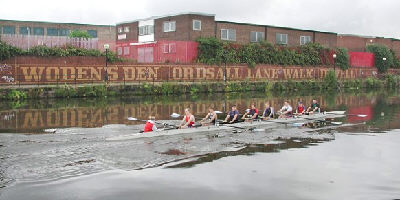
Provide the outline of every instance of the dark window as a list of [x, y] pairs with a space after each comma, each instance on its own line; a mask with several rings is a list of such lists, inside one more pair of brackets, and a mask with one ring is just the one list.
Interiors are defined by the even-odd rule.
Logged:
[[97, 38], [97, 30], [88, 30], [87, 33], [93, 38]]
[[50, 36], [58, 36], [58, 29], [54, 28], [47, 28], [47, 35]]
[[59, 32], [59, 36], [68, 36], [70, 32], [68, 29], [60, 29]]
[[285, 45], [288, 44], [288, 34], [283, 34], [277, 33], [276, 36], [276, 44], [281, 44]]
[[33, 35], [44, 35], [44, 28], [42, 27], [35, 27], [33, 30]]
[[32, 32], [32, 31], [30, 27], [20, 27], [19, 30], [19, 34], [23, 35], [27, 35], [30, 34], [31, 36]]
[[4, 26], [3, 29], [3, 34], [15, 34], [15, 27], [13, 26]]

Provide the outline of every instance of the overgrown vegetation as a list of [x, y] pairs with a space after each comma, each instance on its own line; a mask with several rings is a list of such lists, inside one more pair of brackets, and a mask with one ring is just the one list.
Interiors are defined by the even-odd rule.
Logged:
[[113, 91], [109, 91], [107, 87], [108, 86], [103, 85], [99, 86], [93, 86], [79, 87], [75, 88], [68, 85], [64, 85], [63, 87], [60, 87], [55, 90], [55, 97], [60, 98], [71, 98], [82, 97], [80, 98], [91, 97], [104, 98], [108, 96], [114, 96], [117, 94]]
[[315, 43], [310, 43], [296, 48], [292, 48], [281, 46], [275, 46], [265, 41], [258, 43], [252, 43], [244, 45], [240, 45], [219, 40], [215, 38], [200, 38], [196, 41], [199, 43], [198, 50], [198, 62], [208, 64], [214, 64], [219, 65], [224, 64], [241, 63], [246, 64], [250, 67], [260, 64], [285, 65], [315, 66], [324, 64], [325, 65], [332, 64], [329, 55], [331, 54], [332, 50], [325, 48], [319, 44]]
[[383, 45], [368, 45], [367, 47], [367, 51], [375, 54], [375, 66], [378, 70], [380, 73], [384, 73], [390, 68], [400, 67], [399, 66], [399, 61], [392, 50]]
[[84, 38], [89, 39], [87, 38], [92, 38], [92, 37], [88, 32], [80, 30], [76, 30], [72, 31], [69, 35], [69, 37], [74, 38]]
[[350, 69], [349, 58], [348, 50], [344, 48], [337, 48], [336, 51], [336, 56], [337, 56], [335, 60], [335, 65], [339, 67], [339, 68], [343, 70], [347, 70], [349, 67]]
[[[106, 56], [105, 52], [102, 52], [96, 49], [91, 49], [79, 48], [71, 46], [59, 47], [49, 47], [42, 45], [33, 47], [28, 50], [23, 50], [7, 44], [0, 41], [0, 61], [4, 60], [9, 59], [15, 56], [29, 56], [50, 57], [52, 56], [57, 57], [80, 56], [85, 56], [104, 57]], [[107, 60], [110, 62], [121, 62], [124, 60], [118, 57], [113, 51], [107, 53]]]

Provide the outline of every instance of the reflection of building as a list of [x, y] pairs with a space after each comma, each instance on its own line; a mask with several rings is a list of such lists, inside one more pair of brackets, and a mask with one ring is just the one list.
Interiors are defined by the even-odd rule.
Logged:
[[[110, 44], [113, 50], [115, 47], [115, 26], [107, 25], [93, 25], [85, 24], [65, 23], [45, 22], [27, 21], [5, 20], [0, 20], [0, 40], [20, 48], [27, 49], [34, 46], [43, 45], [50, 46], [48, 47], [71, 45], [84, 48], [95, 49], [99, 49], [103, 50], [103, 44]], [[93, 38], [87, 39], [68, 38], [69, 33], [74, 30], [86, 31]]]

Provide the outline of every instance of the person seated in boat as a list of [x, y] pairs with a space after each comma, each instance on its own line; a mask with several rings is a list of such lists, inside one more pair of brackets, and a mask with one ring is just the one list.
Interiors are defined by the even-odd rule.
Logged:
[[270, 103], [268, 102], [266, 103], [265, 104], [265, 109], [262, 116], [264, 120], [269, 120], [274, 118], [274, 108], [270, 106]]
[[204, 119], [201, 120], [201, 124], [204, 125], [211, 125], [209, 124], [215, 125], [217, 120], [217, 115], [213, 108], [210, 107], [209, 110], [209, 112]]
[[155, 124], [155, 117], [153, 116], [149, 116], [149, 120], [147, 121], [145, 125], [143, 133], [144, 132], [149, 132], [156, 131], [157, 129], [156, 125]]
[[232, 110], [229, 112], [224, 121], [224, 123], [233, 123], [238, 122], [239, 117], [239, 113], [235, 104], [233, 107], [232, 105]]
[[296, 109], [296, 115], [299, 116], [304, 115], [306, 111], [304, 104], [300, 101], [300, 103], [299, 101]]
[[187, 108], [185, 110], [185, 115], [183, 119], [182, 120], [180, 127], [182, 129], [186, 128], [190, 128], [193, 127], [194, 123], [195, 123], [195, 119], [194, 114], [193, 116], [190, 112], [190, 110], [191, 109]]
[[307, 109], [306, 113], [311, 114], [316, 113], [320, 111], [320, 106], [317, 100], [313, 99], [315, 100], [312, 100], [312, 102], [311, 106]]
[[258, 112], [259, 112], [257, 108], [256, 109], [255, 104], [251, 104], [251, 105], [250, 109], [246, 110], [247, 112], [243, 115], [242, 120], [244, 120], [247, 118], [245, 117], [250, 117], [251, 120], [257, 119], [258, 117]]
[[293, 108], [291, 106], [288, 102], [289, 101], [285, 101], [284, 104], [284, 105], [280, 110], [279, 112], [282, 114], [278, 117], [281, 118], [288, 118], [292, 117], [293, 112]]

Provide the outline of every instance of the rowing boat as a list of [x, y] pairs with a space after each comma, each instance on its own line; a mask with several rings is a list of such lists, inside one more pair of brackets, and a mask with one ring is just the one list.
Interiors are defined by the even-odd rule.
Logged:
[[255, 121], [245, 122], [233, 124], [227, 124], [218, 126], [203, 126], [195, 128], [179, 129], [170, 129], [172, 128], [158, 129], [157, 131], [144, 133], [137, 133], [106, 138], [106, 141], [118, 141], [135, 139], [142, 138], [147, 138], [163, 136], [178, 135], [176, 134], [202, 133], [217, 132], [238, 129], [248, 129], [271, 128], [278, 127], [284, 125], [297, 124], [308, 122], [312, 122], [317, 121], [328, 118], [339, 118], [344, 117], [344, 115], [334, 114], [328, 114], [320, 113], [318, 114], [301, 116], [294, 118], [274, 119], [266, 121]]

